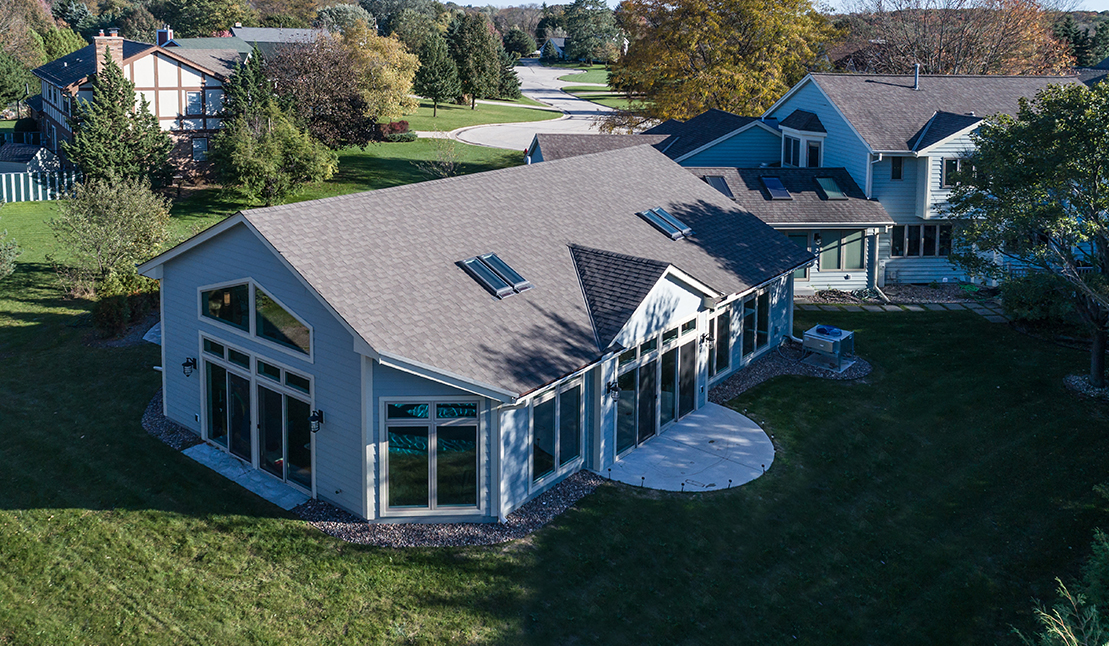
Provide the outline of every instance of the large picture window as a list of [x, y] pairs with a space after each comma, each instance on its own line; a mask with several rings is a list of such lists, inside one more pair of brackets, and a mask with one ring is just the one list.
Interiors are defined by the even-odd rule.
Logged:
[[949, 255], [951, 248], [951, 239], [952, 229], [951, 225], [898, 225], [893, 227], [891, 241], [891, 257], [943, 257]]
[[[312, 489], [312, 442], [309, 420], [311, 414], [310, 379], [290, 372], [270, 361], [204, 337], [202, 341], [205, 382], [205, 438], [242, 460], [284, 481], [296, 484], [308, 490]], [[287, 385], [294, 379], [305, 385], [303, 390]]]
[[479, 443], [478, 405], [476, 401], [440, 400], [418, 402], [385, 402], [385, 422], [387, 441], [387, 508], [397, 510], [430, 510], [448, 508], [477, 508], [479, 504]]
[[566, 466], [581, 456], [583, 399], [581, 381], [575, 380], [558, 387], [540, 398], [532, 407], [532, 482], [538, 482], [553, 474], [562, 472]]
[[863, 230], [823, 230], [818, 232], [820, 249], [819, 258], [819, 271], [862, 270], [865, 266], [865, 239]]
[[200, 291], [201, 313], [203, 317], [224, 323], [244, 332], [299, 353], [311, 355], [311, 330], [307, 325], [259, 287], [251, 283], [247, 283], [204, 290]]

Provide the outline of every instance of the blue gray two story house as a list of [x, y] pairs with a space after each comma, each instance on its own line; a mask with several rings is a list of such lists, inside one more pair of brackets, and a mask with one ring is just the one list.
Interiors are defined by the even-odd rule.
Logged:
[[495, 522], [579, 469], [601, 471], [706, 403], [708, 390], [791, 334], [793, 274], [815, 258], [648, 145], [309, 202], [243, 211], [140, 266], [141, 274], [160, 280], [164, 414], [250, 468], [374, 522]]
[[[866, 198], [879, 202], [894, 222], [874, 236], [877, 283], [919, 283], [967, 278], [963, 272], [947, 261], [951, 238], [951, 225], [945, 218], [946, 203], [953, 186], [952, 173], [961, 169], [974, 150], [971, 135], [988, 115], [1016, 113], [1020, 97], [1030, 98], [1050, 84], [1077, 83], [1076, 77], [1020, 76], [959, 76], [834, 74], [810, 73], [762, 116], [766, 119], [780, 119], [782, 167], [842, 167], [862, 189]], [[815, 230], [809, 233], [808, 248], [820, 254]]]

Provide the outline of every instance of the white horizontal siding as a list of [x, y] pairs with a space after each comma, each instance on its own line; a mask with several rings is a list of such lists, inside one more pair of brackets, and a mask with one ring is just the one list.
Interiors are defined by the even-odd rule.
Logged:
[[943, 159], [948, 158], [967, 158], [975, 151], [969, 133], [955, 138], [929, 151], [928, 161], [930, 166], [928, 201], [928, 211], [924, 218], [947, 218], [946, 212], [947, 202], [952, 190], [941, 186], [943, 179]]

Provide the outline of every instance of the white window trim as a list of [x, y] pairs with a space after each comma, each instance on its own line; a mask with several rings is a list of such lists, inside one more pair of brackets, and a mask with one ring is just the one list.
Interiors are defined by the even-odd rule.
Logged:
[[[215, 327], [262, 344], [268, 348], [276, 350], [297, 358], [310, 364], [314, 364], [316, 335], [312, 326], [282, 301], [272, 295], [272, 291], [266, 288], [250, 277], [199, 286], [196, 291], [197, 315], [199, 320]], [[257, 335], [256, 318], [255, 289], [261, 289], [270, 298], [309, 330], [309, 350], [307, 354]], [[245, 331], [228, 323], [204, 315], [204, 305], [202, 292], [235, 286], [247, 284], [249, 288], [248, 327]]]
[[[528, 490], [530, 494], [545, 487], [555, 480], [581, 469], [584, 462], [584, 456], [587, 449], [585, 445], [585, 431], [587, 400], [587, 393], [583, 377], [575, 376], [548, 388], [531, 398], [528, 403]], [[533, 476], [534, 460], [534, 407], [551, 399], [558, 399], [563, 392], [576, 386], [580, 387], [581, 394], [579, 412], [579, 455], [564, 465], [559, 464], [560, 447], [555, 451], [553, 471], [536, 481]], [[555, 426], [554, 430], [556, 443], [560, 443], [561, 419], [561, 404], [556, 401]]]
[[962, 172], [964, 163], [970, 158], [966, 157], [940, 157], [940, 190], [948, 190], [956, 188], [957, 185], [949, 182], [947, 175], [947, 162], [953, 160], [957, 162], [956, 172]]
[[[825, 142], [827, 135], [826, 133], [813, 133], [787, 128], [782, 128], [782, 146], [780, 159], [782, 167], [787, 168], [808, 168], [808, 144], [811, 142], [819, 144], [820, 148], [820, 159], [816, 167], [824, 167], [824, 162]], [[797, 165], [791, 165], [786, 163], [786, 143], [787, 137], [791, 137], [800, 140], [799, 159]]]
[[[824, 273], [835, 273], [840, 274], [844, 273], [863, 272], [867, 271], [869, 238], [866, 234], [866, 229], [837, 229], [823, 229], [813, 230], [810, 234], [810, 249], [815, 249], [815, 235], [821, 231], [837, 231], [839, 235], [839, 268], [833, 269], [825, 269], [820, 265], [823, 251], [823, 238], [820, 251], [811, 251], [817, 256], [814, 271]], [[846, 246], [843, 242], [845, 234], [862, 231], [863, 257], [863, 266], [859, 268], [846, 268]]]
[[[485, 456], [483, 450], [487, 431], [483, 419], [487, 411], [483, 399], [470, 396], [454, 397], [421, 397], [400, 396], [379, 398], [378, 405], [379, 433], [378, 443], [379, 467], [378, 488], [379, 512], [382, 517], [421, 517], [466, 516], [482, 517], [486, 515], [486, 499], [489, 488], [485, 472], [487, 467], [483, 462]], [[477, 403], [477, 419], [463, 418], [449, 420], [454, 423], [442, 425], [468, 425], [472, 421], [477, 427], [477, 458], [478, 470], [477, 507], [450, 506], [442, 507], [432, 506], [431, 501], [437, 497], [436, 482], [432, 479], [430, 466], [435, 458], [431, 445], [431, 434], [438, 425], [434, 416], [435, 406], [440, 403]], [[429, 418], [425, 420], [393, 420], [397, 426], [416, 426], [425, 425], [429, 427], [429, 508], [389, 508], [389, 466], [387, 405], [391, 403], [427, 403], [430, 407]]]
[[[198, 332], [197, 365], [195, 372], [200, 377], [200, 413], [201, 437], [205, 442], [238, 461], [242, 459], [231, 453], [229, 437], [227, 446], [220, 445], [208, 438], [208, 402], [207, 379], [204, 361], [209, 361], [250, 382], [252, 442], [250, 466], [256, 471], [316, 498], [317, 486], [317, 456], [316, 433], [311, 433], [311, 459], [312, 481], [310, 490], [295, 482], [278, 478], [260, 467], [259, 447], [256, 438], [258, 419], [258, 407], [257, 386], [262, 385], [284, 395], [309, 403], [310, 410], [316, 410], [316, 390], [314, 376], [296, 368], [290, 368], [278, 361], [227, 342], [212, 335]], [[309, 394], [257, 374], [258, 359], [309, 380]], [[204, 351], [204, 339], [206, 339], [250, 356], [250, 368], [244, 368], [224, 358], [218, 358]]]
[[[184, 116], [189, 117], [203, 117], [205, 112], [204, 106], [205, 102], [205, 94], [203, 90], [184, 90]], [[189, 112], [189, 94], [198, 94], [200, 99], [199, 112]]]

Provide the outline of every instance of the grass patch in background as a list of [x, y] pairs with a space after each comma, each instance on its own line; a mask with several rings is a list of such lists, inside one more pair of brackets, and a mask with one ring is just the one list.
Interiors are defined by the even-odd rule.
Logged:
[[580, 73], [573, 73], [558, 77], [561, 81], [577, 83], [594, 83], [607, 85], [609, 82], [609, 72], [605, 65], [599, 64], [589, 66], [583, 65], [574, 65], [570, 66], [583, 71]]
[[[383, 188], [433, 179], [418, 169], [414, 163], [433, 159], [435, 155], [434, 142], [430, 139], [419, 139], [413, 142], [370, 144], [365, 150], [350, 148], [339, 152], [339, 165], [336, 174], [328, 181], [308, 186], [290, 202], [297, 202]], [[171, 213], [176, 227], [183, 232], [206, 227], [240, 210], [254, 207], [230, 193], [217, 188], [201, 189], [174, 204]], [[462, 163], [462, 174], [468, 174], [523, 164], [522, 153], [455, 142], [455, 148]]]
[[561, 117], [562, 113], [555, 110], [541, 110], [529, 108], [479, 103], [472, 111], [469, 105], [462, 106], [454, 104], [440, 104], [438, 108], [438, 116], [432, 118], [433, 106], [431, 102], [421, 101], [419, 110], [402, 118], [408, 121], [411, 130], [424, 131], [438, 130], [448, 132], [463, 127], [501, 123], [511, 123], [548, 120]]

